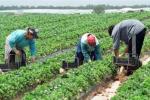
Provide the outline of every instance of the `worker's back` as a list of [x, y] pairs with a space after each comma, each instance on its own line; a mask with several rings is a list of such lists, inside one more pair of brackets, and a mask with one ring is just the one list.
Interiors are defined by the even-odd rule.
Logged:
[[24, 30], [15, 30], [17, 31], [12, 32], [7, 38], [10, 44], [10, 46], [13, 46], [15, 44], [17, 48], [23, 48], [29, 45], [31, 43], [29, 42], [34, 42], [34, 40], [29, 40], [25, 38], [25, 35], [26, 31]]
[[129, 41], [133, 35], [134, 34], [138, 34], [145, 28], [144, 24], [139, 21], [135, 19], [131, 19], [127, 20], [124, 20], [114, 26], [116, 27], [113, 28], [112, 35], [114, 43], [114, 47], [115, 49], [119, 47], [119, 44], [120, 40], [124, 41], [126, 45], [127, 44], [128, 44]]

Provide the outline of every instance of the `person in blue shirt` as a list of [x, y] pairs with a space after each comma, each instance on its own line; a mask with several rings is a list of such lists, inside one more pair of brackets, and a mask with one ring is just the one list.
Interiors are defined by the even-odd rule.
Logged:
[[8, 63], [13, 62], [14, 64], [15, 60], [15, 55], [17, 56], [21, 56], [21, 65], [26, 65], [26, 55], [24, 51], [24, 48], [28, 46], [29, 46], [30, 51], [32, 58], [32, 62], [35, 62], [36, 49], [35, 44], [35, 38], [38, 38], [37, 31], [38, 33], [38, 30], [33, 28], [29, 28], [31, 27], [27, 28], [27, 30], [17, 30], [13, 32], [9, 35], [7, 36], [5, 46], [5, 62]]
[[93, 61], [98, 60], [102, 60], [102, 57], [100, 49], [100, 45], [97, 38], [96, 37], [96, 36], [90, 33], [85, 33], [80, 39], [78, 44], [77, 46], [75, 60], [73, 63], [69, 63], [65, 61], [62, 62], [62, 68], [65, 69], [67, 68], [65, 67], [76, 67], [83, 64], [84, 63]]
[[[96, 60], [101, 60], [102, 58], [100, 50], [100, 45], [97, 38], [96, 37], [96, 36], [90, 33], [85, 33], [81, 38], [79, 41], [78, 46], [77, 44], [76, 59], [80, 60], [79, 61], [81, 65], [83, 62], [91, 62], [93, 59], [93, 61]], [[76, 60], [75, 61], [76, 63]]]

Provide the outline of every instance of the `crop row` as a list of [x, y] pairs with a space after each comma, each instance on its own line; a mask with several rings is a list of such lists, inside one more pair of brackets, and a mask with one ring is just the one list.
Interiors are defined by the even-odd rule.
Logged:
[[[43, 63], [37, 63], [23, 67], [15, 71], [10, 72], [6, 73], [0, 77], [0, 99], [9, 99], [16, 96], [19, 92], [24, 92], [30, 87], [33, 85], [37, 86], [41, 82], [47, 81], [51, 79], [59, 73], [59, 69], [61, 66], [61, 60], [64, 59], [73, 59], [74, 52], [70, 52], [72, 53], [62, 54], [56, 57], [52, 58], [48, 60]], [[104, 49], [101, 50], [106, 50], [102, 52], [104, 53], [109, 49], [111, 45], [111, 42], [109, 43], [110, 45], [107, 45], [109, 41], [106, 39], [102, 39], [101, 41], [105, 43], [100, 46]]]
[[144, 66], [143, 66], [139, 69], [130, 77], [129, 78], [119, 89], [118, 88], [117, 95], [111, 99], [114, 100], [149, 100], [150, 96], [150, 76], [149, 78], [150, 74], [150, 63], [148, 64]]
[[[2, 33], [1, 44], [0, 51], [0, 56], [1, 60], [2, 60], [4, 52], [4, 45], [6, 34], [7, 36], [12, 30], [20, 28], [24, 28], [25, 26], [29, 26], [31, 25], [39, 28], [40, 30], [40, 39], [38, 39], [36, 45], [37, 43], [38, 56], [41, 56], [52, 53], [58, 50], [65, 49], [63, 48], [68, 48], [76, 44], [77, 40], [83, 33], [88, 32], [94, 33], [99, 37], [97, 38], [107, 37], [108, 35], [103, 32], [107, 27], [113, 23], [115, 24], [116, 23], [123, 19], [132, 18], [136, 18], [138, 14], [139, 13], [129, 13], [127, 14], [111, 14], [97, 15], [93, 14], [89, 15], [66, 15], [68, 16], [60, 15], [35, 15], [29, 15], [17, 16], [11, 15], [7, 17], [8, 16], [3, 15], [3, 17], [1, 14], [1, 19], [5, 19], [4, 18], [7, 20], [0, 20], [1, 26], [1, 30], [5, 30]], [[148, 14], [144, 12], [137, 17], [143, 18], [145, 16], [143, 15], [148, 16]], [[66, 41], [67, 39], [67, 43]]]
[[[116, 96], [111, 99], [114, 100], [149, 100], [150, 96], [149, 93], [150, 95], [150, 84], [149, 86], [150, 80], [150, 63], [148, 64], [144, 66], [143, 66], [135, 72], [134, 73], [132, 76], [130, 76], [128, 80], [118, 89], [117, 94]], [[142, 52], [145, 51], [149, 51], [150, 49], [150, 37], [148, 33], [148, 36], [145, 37], [144, 44]], [[147, 27], [150, 28], [150, 19], [146, 20], [144, 22]]]
[[[9, 99], [15, 96], [20, 92], [23, 92], [31, 86], [34, 85], [39, 84], [43, 81], [45, 81], [49, 80], [58, 73], [58, 69], [60, 68], [60, 63], [58, 63], [58, 61], [60, 62], [59, 58], [56, 57], [56, 58], [51, 59], [45, 62], [46, 63], [38, 64], [34, 64], [31, 66], [27, 66], [29, 67], [22, 68], [16, 71], [8, 73], [4, 75], [1, 75], [0, 80], [0, 97], [1, 95], [0, 99]], [[105, 39], [100, 39], [101, 46], [103, 50], [109, 50], [107, 49], [111, 48], [112, 43], [110, 38], [108, 37]], [[73, 45], [74, 45], [73, 40], [69, 39], [70, 40], [69, 43]], [[65, 56], [67, 55], [59, 57], [62, 59], [70, 55]], [[63, 43], [63, 41], [60, 42], [60, 41], [55, 44], [56, 46], [59, 43]], [[51, 47], [50, 45], [50, 48], [47, 48], [48, 51]], [[69, 38], [72, 36], [70, 35], [68, 38]], [[43, 47], [41, 50], [44, 48], [45, 49], [47, 49]], [[58, 36], [62, 36], [64, 35], [60, 35]], [[115, 24], [117, 22], [116, 20]], [[66, 34], [65, 34], [66, 36], [68, 35]], [[52, 39], [56, 40], [53, 38], [52, 38]], [[50, 41], [49, 41], [50, 43], [52, 42]], [[64, 37], [66, 38], [65, 35]], [[59, 38], [58, 40], [60, 40]], [[44, 41], [43, 42], [44, 44]], [[71, 55], [70, 56], [71, 58]], [[8, 81], [9, 80], [11, 81]]]
[[[45, 84], [37, 87], [33, 92], [29, 93], [28, 92], [24, 98], [24, 100], [27, 100], [35, 98], [41, 100], [39, 99], [44, 98], [45, 100], [49, 98], [55, 100], [63, 99], [64, 100], [68, 100], [72, 99], [73, 96], [75, 99], [78, 98], [79, 94], [83, 92], [86, 92], [92, 85], [88, 83], [93, 83], [88, 79], [89, 81], [83, 79], [86, 79], [86, 75], [87, 76], [91, 78], [92, 76], [93, 78], [92, 73], [90, 77], [90, 75], [85, 74], [85, 76], [83, 76], [84, 72], [87, 73], [85, 72], [90, 73], [86, 69], [87, 66], [88, 68], [88, 65], [85, 64], [85, 68], [84, 71], [82, 70], [80, 74], [77, 74], [80, 76], [77, 76], [71, 73], [75, 73], [74, 70], [70, 72], [68, 72], [69, 78], [67, 75], [67, 79], [65, 78], [59, 77], [48, 84]], [[143, 52], [149, 50], [149, 46], [150, 36], [146, 36], [146, 38], [144, 42]], [[104, 39], [108, 40], [106, 41], [108, 42], [104, 41], [100, 43], [104, 43], [109, 44], [111, 45], [104, 45], [104, 46], [108, 46], [105, 48], [110, 48], [112, 44], [109, 43], [111, 43], [112, 42], [110, 38], [108, 37]], [[83, 78], [82, 80], [83, 80], [81, 84], [78, 80], [78, 78]], [[116, 73], [106, 73], [108, 74], [104, 76], [106, 76], [111, 75]], [[96, 63], [92, 64], [92, 65], [97, 66], [98, 62], [95, 64]], [[99, 81], [94, 80], [96, 81], [92, 81], [96, 84]], [[106, 59], [107, 63], [110, 63], [109, 60]], [[102, 74], [99, 71], [99, 74], [97, 72], [97, 75]], [[77, 71], [81, 70], [78, 67]], [[100, 83], [103, 80], [99, 80]], [[107, 66], [103, 66], [106, 68], [107, 68]], [[114, 67], [111, 64], [112, 68]], [[92, 71], [92, 67], [90, 67], [91, 69]], [[103, 75], [100, 76], [103, 77]], [[97, 70], [99, 69], [94, 69]], [[103, 48], [103, 44], [102, 46]], [[105, 62], [104, 60], [103, 62]], [[101, 67], [100, 65], [99, 67]], [[84, 83], [86, 84], [83, 84]]]
[[39, 85], [33, 92], [26, 94], [23, 100], [34, 100], [32, 99], [41, 100], [41, 99], [48, 100], [71, 100], [79, 98], [81, 93], [84, 93], [88, 91], [91, 86], [95, 85], [100, 82], [107, 77], [113, 75], [115, 71], [115, 67], [113, 66], [112, 65], [111, 58], [110, 54], [108, 57], [101, 61], [97, 61], [85, 64], [76, 69], [69, 70], [65, 75], [58, 77], [54, 80], [49, 83], [41, 85], [41, 86]]
[[24, 92], [29, 89], [33, 87], [36, 87], [36, 85], [41, 84], [46, 81], [49, 81], [55, 77], [56, 77], [59, 72], [59, 68], [61, 67], [61, 61], [63, 58], [70, 59], [72, 58], [73, 60], [73, 52], [71, 52], [67, 54], [68, 55], [64, 54], [60, 55], [54, 58], [52, 58], [44, 62], [40, 62], [35, 64], [29, 65], [25, 67], [22, 67], [19, 69], [18, 70], [6, 73], [0, 76], [0, 100], [6, 100], [11, 99], [17, 95], [18, 94]]
[[[85, 67], [83, 68], [79, 68], [76, 70], [72, 70], [68, 72], [67, 77], [67, 78], [62, 77], [58, 77], [54, 80], [49, 83], [38, 86], [35, 90], [31, 92], [26, 94], [24, 98], [24, 100], [29, 100], [34, 98], [37, 100], [41, 100], [39, 99], [44, 98], [44, 100], [52, 99], [53, 100], [64, 100], [77, 99], [79, 95], [83, 92], [83, 93], [87, 92], [89, 88], [93, 85], [97, 84], [98, 82], [102, 82], [104, 78], [104, 76], [107, 76], [115, 74], [116, 69], [114, 69], [115, 67], [111, 64], [112, 60], [112, 59], [103, 58], [105, 59], [101, 62], [94, 62], [89, 65], [89, 64], [82, 65]], [[108, 40], [106, 44], [107, 44], [111, 43], [112, 42], [110, 38], [106, 38], [106, 40]], [[103, 71], [100, 70], [104, 68], [108, 69], [108, 70], [106, 71], [110, 71], [111, 73], [107, 72]], [[150, 38], [148, 35], [149, 38], [145, 39], [146, 42], [150, 41]], [[147, 48], [144, 48], [142, 52], [147, 51]], [[105, 65], [101, 65], [101, 63], [108, 63]], [[112, 44], [111, 44], [106, 48], [110, 48]], [[94, 77], [92, 73], [96, 73]], [[147, 47], [147, 44], [145, 44], [144, 47]], [[77, 70], [78, 74], [75, 74]], [[95, 69], [93, 70], [92, 68], [94, 67]], [[93, 78], [92, 82], [90, 79], [92, 79]], [[105, 49], [103, 50], [107, 51]], [[112, 71], [112, 69], [113, 69], [113, 73]], [[95, 80], [98, 79], [100, 80]], [[106, 46], [108, 45], [104, 45]], [[108, 68], [112, 68], [110, 69]], [[118, 100], [117, 98], [116, 100]], [[109, 67], [108, 66], [109, 64]], [[89, 68], [91, 69], [88, 69]], [[98, 68], [100, 69], [97, 69]], [[81, 70], [82, 69], [84, 70]], [[80, 79], [82, 80], [79, 80]]]

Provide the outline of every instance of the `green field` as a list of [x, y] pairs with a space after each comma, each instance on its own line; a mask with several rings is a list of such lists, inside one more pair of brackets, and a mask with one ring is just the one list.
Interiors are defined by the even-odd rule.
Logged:
[[[11, 71], [4, 74], [0, 75], [0, 100], [12, 100], [12, 98], [16, 99], [16, 97], [21, 95], [21, 99], [26, 100], [65, 100], [78, 99], [82, 93], [88, 92], [88, 91], [92, 86], [102, 82], [108, 76], [112, 76], [116, 73], [116, 69], [112, 62], [112, 53], [109, 51], [112, 47], [112, 39], [108, 36], [107, 29], [110, 25], [115, 24], [122, 20], [127, 19], [138, 19], [142, 21], [149, 29], [150, 27], [150, 12], [137, 12], [135, 13], [125, 13], [103, 14], [82, 14], [84, 15], [76, 14], [69, 15], [45, 14], [25, 14], [21, 15], [5, 14], [0, 14], [0, 28], [1, 32], [0, 39], [0, 63], [4, 63], [4, 51], [5, 39], [8, 34], [13, 31], [17, 29], [24, 29], [29, 26], [34, 26], [40, 30], [39, 36], [40, 38], [36, 40], [37, 56], [37, 63], [31, 64], [14, 71]], [[75, 47], [81, 35], [87, 32], [89, 32], [94, 34], [98, 37], [100, 44], [103, 56], [103, 60], [89, 63], [83, 65], [78, 68], [69, 70], [64, 76], [59, 74], [59, 69], [61, 66], [61, 59], [74, 60], [75, 49], [72, 47]], [[150, 64], [149, 64], [137, 70], [134, 74], [130, 76], [129, 80], [121, 86], [113, 100], [148, 100], [150, 97], [150, 84], [149, 86], [150, 78], [149, 79], [150, 71]], [[66, 53], [59, 54], [52, 58], [48, 59], [43, 62], [38, 61], [42, 57], [49, 55], [61, 50], [67, 49], [68, 48], [73, 48]], [[144, 42], [144, 46], [141, 52], [150, 51], [150, 36], [147, 35]], [[27, 59], [29, 60], [30, 56], [28, 48], [27, 49]]]

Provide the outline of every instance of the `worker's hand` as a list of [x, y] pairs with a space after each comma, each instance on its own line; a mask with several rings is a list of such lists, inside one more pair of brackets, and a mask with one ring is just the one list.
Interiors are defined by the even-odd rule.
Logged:
[[119, 54], [119, 57], [121, 57], [125, 56], [125, 53], [121, 54]]
[[123, 55], [124, 54], [119, 54], [119, 57], [122, 57]]
[[91, 59], [89, 59], [88, 62], [91, 62]]
[[35, 61], [35, 57], [32, 57], [31, 60], [33, 64]]
[[16, 55], [21, 56], [21, 52], [18, 50], [15, 51]]

